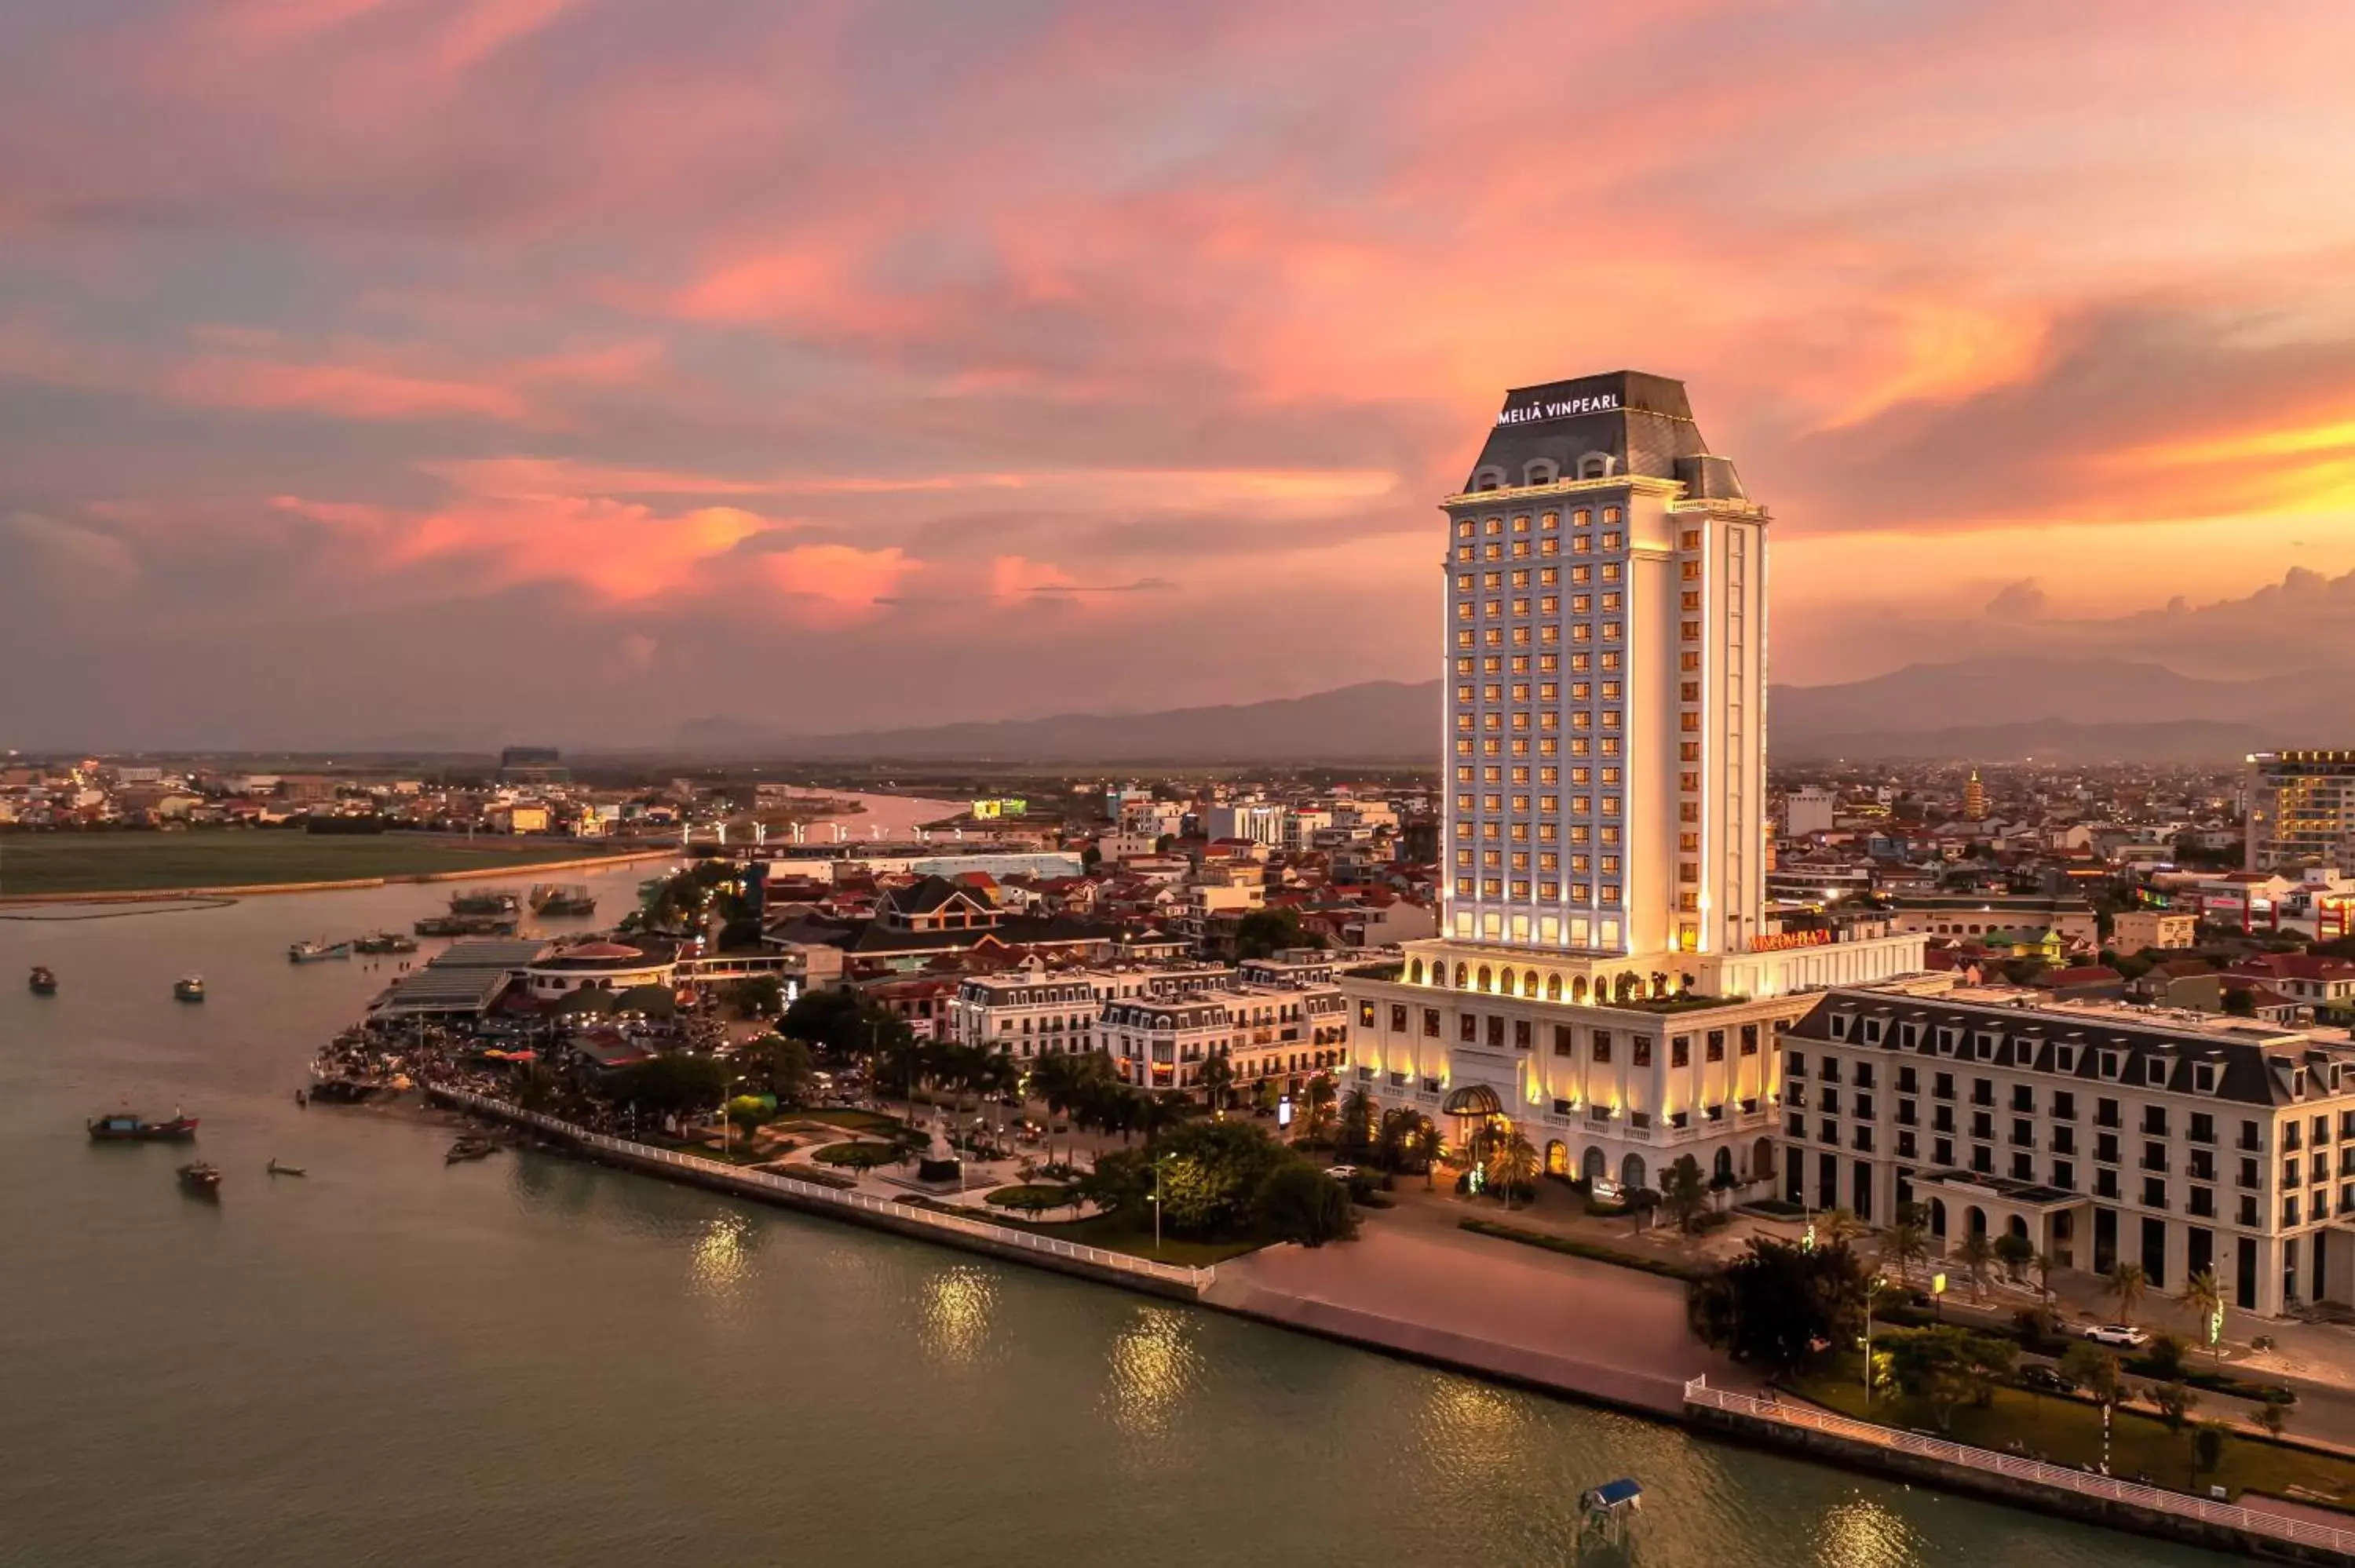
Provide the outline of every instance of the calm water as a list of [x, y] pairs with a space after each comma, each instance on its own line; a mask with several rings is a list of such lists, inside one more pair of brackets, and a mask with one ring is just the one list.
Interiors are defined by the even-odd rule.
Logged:
[[[443, 1168], [446, 1134], [384, 1112], [293, 1107], [308, 1054], [385, 979], [355, 964], [287, 965], [287, 941], [408, 921], [443, 897], [411, 886], [67, 924], [0, 921], [0, 1562], [50, 1564], [871, 1564], [920, 1562], [1163, 1564], [1573, 1562], [1580, 1489], [1629, 1473], [1650, 1491], [1633, 1561], [1647, 1564], [2191, 1564], [2223, 1561], [1692, 1440], [1673, 1430], [1518, 1394], [1223, 1318], [536, 1155]], [[217, 1207], [177, 1192], [172, 1148], [91, 1148], [80, 1120], [124, 1099], [155, 1116], [180, 1103], [205, 1120], [200, 1152], [228, 1173]], [[172, 979], [196, 969], [213, 992], [200, 1008], [171, 1001]], [[59, 970], [62, 995], [32, 999], [21, 977], [37, 960]], [[613, 915], [644, 870], [601, 878]], [[264, 1176], [271, 1156], [310, 1168], [306, 1181]]]

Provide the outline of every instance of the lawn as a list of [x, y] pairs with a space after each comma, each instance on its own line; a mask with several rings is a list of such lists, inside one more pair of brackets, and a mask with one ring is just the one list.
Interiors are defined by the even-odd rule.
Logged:
[[849, 1131], [888, 1137], [901, 1129], [904, 1124], [898, 1118], [876, 1112], [858, 1108], [841, 1107], [795, 1111], [791, 1114], [797, 1120], [819, 1123]]
[[579, 843], [543, 841], [453, 838], [422, 834], [333, 835], [279, 830], [194, 830], [179, 832], [16, 833], [0, 840], [0, 893], [16, 895], [146, 891], [413, 876], [465, 870], [495, 870], [618, 853]]
[[902, 1161], [905, 1157], [895, 1144], [851, 1141], [827, 1145], [815, 1150], [811, 1158], [821, 1164], [863, 1170]]
[[[1953, 1413], [1951, 1431], [1941, 1433], [1928, 1402], [1883, 1393], [1866, 1410], [1857, 1360], [1843, 1357], [1838, 1372], [1809, 1378], [1796, 1388], [1809, 1399], [1853, 1417], [1949, 1437], [1954, 1441], [2001, 1452], [2015, 1440], [2032, 1455], [2066, 1466], [2099, 1465], [2102, 1455], [2102, 1412], [2094, 1404], [2006, 1387], [1997, 1391], [1991, 1406], [1982, 1409], [1965, 1403]], [[2355, 1508], [2355, 1461], [2274, 1443], [2236, 1431], [2226, 1442], [2221, 1467], [2214, 1476], [2191, 1474], [2191, 1422], [2177, 1434], [2154, 1416], [2120, 1409], [2113, 1425], [2111, 1471], [2120, 1477], [2146, 1476], [2161, 1487], [2204, 1496], [2211, 1482], [2223, 1484], [2235, 1498], [2244, 1488], [2285, 1497], [2293, 1486]], [[2195, 1406], [2190, 1422], [2211, 1412]]]

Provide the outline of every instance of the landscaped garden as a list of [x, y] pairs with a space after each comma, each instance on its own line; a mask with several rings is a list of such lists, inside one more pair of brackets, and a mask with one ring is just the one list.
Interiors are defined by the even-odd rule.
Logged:
[[826, 1145], [815, 1150], [812, 1157], [818, 1163], [861, 1171], [902, 1162], [906, 1158], [904, 1150], [898, 1144], [868, 1141], [847, 1141]]

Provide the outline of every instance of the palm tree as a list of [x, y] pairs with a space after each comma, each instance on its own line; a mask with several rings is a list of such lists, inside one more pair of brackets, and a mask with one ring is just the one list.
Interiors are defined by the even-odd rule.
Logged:
[[2033, 1266], [2037, 1271], [2041, 1291], [2048, 1298], [2051, 1295], [2050, 1281], [2051, 1272], [2058, 1266], [2056, 1260], [2049, 1251], [2041, 1251], [2037, 1254], [2033, 1260]]
[[2221, 1325], [2224, 1304], [2220, 1283], [2212, 1270], [2202, 1270], [2189, 1277], [2180, 1298], [2182, 1304], [2194, 1319], [2201, 1339], [2211, 1340], [2211, 1352], [2221, 1361], [2221, 1332], [2211, 1338], [2209, 1328], [2211, 1323]]
[[2115, 1266], [2106, 1279], [2105, 1293], [2117, 1299], [2120, 1323], [2131, 1325], [2134, 1312], [2147, 1291], [2147, 1275], [2139, 1263], [2123, 1262]]
[[1960, 1247], [1958, 1255], [1970, 1273], [1974, 1299], [1982, 1297], [1985, 1276], [1996, 1255], [1991, 1239], [1983, 1232], [1972, 1232], [1966, 1236]]
[[1879, 1255], [1885, 1266], [1893, 1266], [1901, 1278], [1909, 1278], [1913, 1266], [1927, 1259], [1927, 1235], [1919, 1224], [1909, 1222], [1900, 1222], [1884, 1234], [1880, 1244]]
[[1817, 1224], [1821, 1241], [1827, 1245], [1838, 1245], [1860, 1234], [1864, 1228], [1852, 1212], [1845, 1207], [1835, 1207], [1825, 1213]]
[[1531, 1141], [1508, 1122], [1500, 1128], [1492, 1142], [1487, 1170], [1488, 1182], [1504, 1188], [1507, 1208], [1511, 1210], [1514, 1192], [1522, 1186], [1533, 1186], [1540, 1171], [1540, 1157]]
[[1339, 1147], [1346, 1155], [1361, 1156], [1369, 1152], [1378, 1107], [1369, 1091], [1362, 1086], [1352, 1088], [1339, 1102]]
[[1412, 1145], [1415, 1154], [1425, 1162], [1426, 1192], [1434, 1191], [1436, 1171], [1445, 1155], [1444, 1135], [1437, 1125], [1427, 1118], [1419, 1117]]
[[1333, 1120], [1337, 1095], [1336, 1085], [1328, 1074], [1319, 1073], [1307, 1083], [1305, 1089], [1305, 1112], [1303, 1121], [1304, 1135], [1312, 1141], [1319, 1140]]

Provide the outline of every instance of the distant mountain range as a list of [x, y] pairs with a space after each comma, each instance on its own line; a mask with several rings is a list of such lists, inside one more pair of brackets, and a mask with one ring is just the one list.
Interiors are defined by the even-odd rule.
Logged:
[[[2252, 681], [2199, 680], [2148, 662], [2038, 658], [1918, 664], [1865, 680], [1827, 685], [1774, 687], [1770, 695], [1770, 747], [1776, 762], [1837, 758], [2179, 762], [2229, 761], [2257, 748], [2355, 745], [2355, 677], [2331, 671]], [[677, 736], [680, 747], [701, 757], [996, 762], [1434, 762], [1443, 744], [1440, 683], [1371, 682], [1296, 698], [1129, 715], [1074, 715], [831, 735], [792, 736], [726, 717], [688, 721]]]

